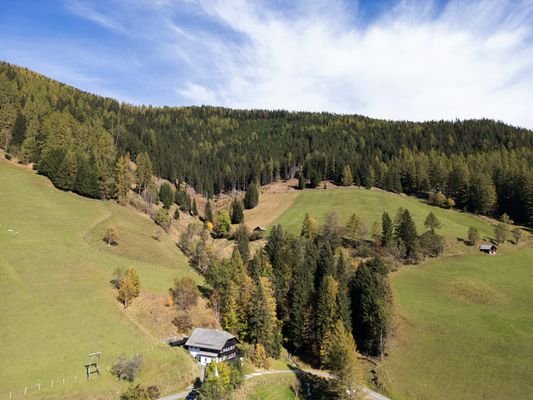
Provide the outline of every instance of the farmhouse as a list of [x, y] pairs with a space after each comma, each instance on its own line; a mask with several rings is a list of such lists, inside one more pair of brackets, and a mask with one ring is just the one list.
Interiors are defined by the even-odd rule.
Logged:
[[491, 244], [482, 244], [479, 248], [481, 252], [488, 254], [496, 254], [497, 248], [495, 245]]
[[262, 226], [256, 226], [254, 229], [255, 232], [265, 232], [266, 230], [266, 228]]
[[232, 359], [236, 357], [236, 345], [238, 341], [236, 337], [225, 331], [213, 329], [200, 328], [196, 328], [185, 344], [185, 348], [189, 351], [191, 355], [199, 361], [203, 365], [207, 365], [213, 361], [218, 362]]

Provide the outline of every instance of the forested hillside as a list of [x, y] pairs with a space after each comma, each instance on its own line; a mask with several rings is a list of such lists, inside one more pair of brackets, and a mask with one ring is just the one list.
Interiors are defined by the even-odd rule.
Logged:
[[262, 184], [303, 174], [310, 186], [315, 186], [323, 179], [330, 179], [346, 185], [376, 186], [393, 192], [440, 194], [446, 205], [479, 213], [499, 216], [505, 212], [518, 223], [533, 223], [533, 132], [490, 120], [444, 121], [419, 123], [380, 120], [354, 115], [256, 110], [236, 110], [214, 107], [152, 107], [127, 105], [112, 99], [89, 94], [49, 79], [31, 71], [0, 62], [0, 145], [24, 162], [34, 162], [40, 172], [50, 177], [56, 186], [92, 197], [112, 198], [117, 196], [117, 158], [129, 152], [133, 160], [141, 153], [149, 154], [155, 174], [171, 181], [184, 181], [207, 196], [234, 189], [242, 189], [255, 180]]

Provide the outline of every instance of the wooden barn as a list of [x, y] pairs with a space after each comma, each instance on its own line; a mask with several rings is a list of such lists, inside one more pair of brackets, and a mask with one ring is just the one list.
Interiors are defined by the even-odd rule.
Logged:
[[482, 244], [479, 248], [480, 251], [487, 254], [492, 254], [490, 255], [496, 254], [497, 248], [495, 245], [491, 244]]

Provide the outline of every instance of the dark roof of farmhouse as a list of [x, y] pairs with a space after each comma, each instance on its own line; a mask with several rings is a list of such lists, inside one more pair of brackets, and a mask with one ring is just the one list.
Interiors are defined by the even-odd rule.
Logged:
[[187, 341], [185, 346], [190, 346], [195, 347], [222, 350], [227, 341], [236, 337], [225, 331], [213, 329], [200, 328], [196, 328], [191, 335]]

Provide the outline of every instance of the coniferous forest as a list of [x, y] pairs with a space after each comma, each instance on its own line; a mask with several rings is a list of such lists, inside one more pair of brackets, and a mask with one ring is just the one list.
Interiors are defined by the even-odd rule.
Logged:
[[97, 198], [120, 198], [125, 155], [152, 168], [154, 174], [174, 182], [184, 182], [208, 197], [234, 189], [243, 190], [251, 183], [267, 184], [276, 180], [303, 176], [299, 185], [317, 186], [322, 179], [329, 179], [344, 185], [352, 184], [411, 194], [431, 194], [436, 203], [477, 213], [498, 216], [507, 213], [516, 223], [533, 225], [533, 132], [490, 120], [414, 122], [379, 120], [357, 115], [257, 110], [235, 110], [217, 107], [165, 107], [133, 106], [75, 89], [28, 70], [0, 62], [0, 145], [23, 162], [33, 162], [39, 172], [48, 176], [58, 188]]

